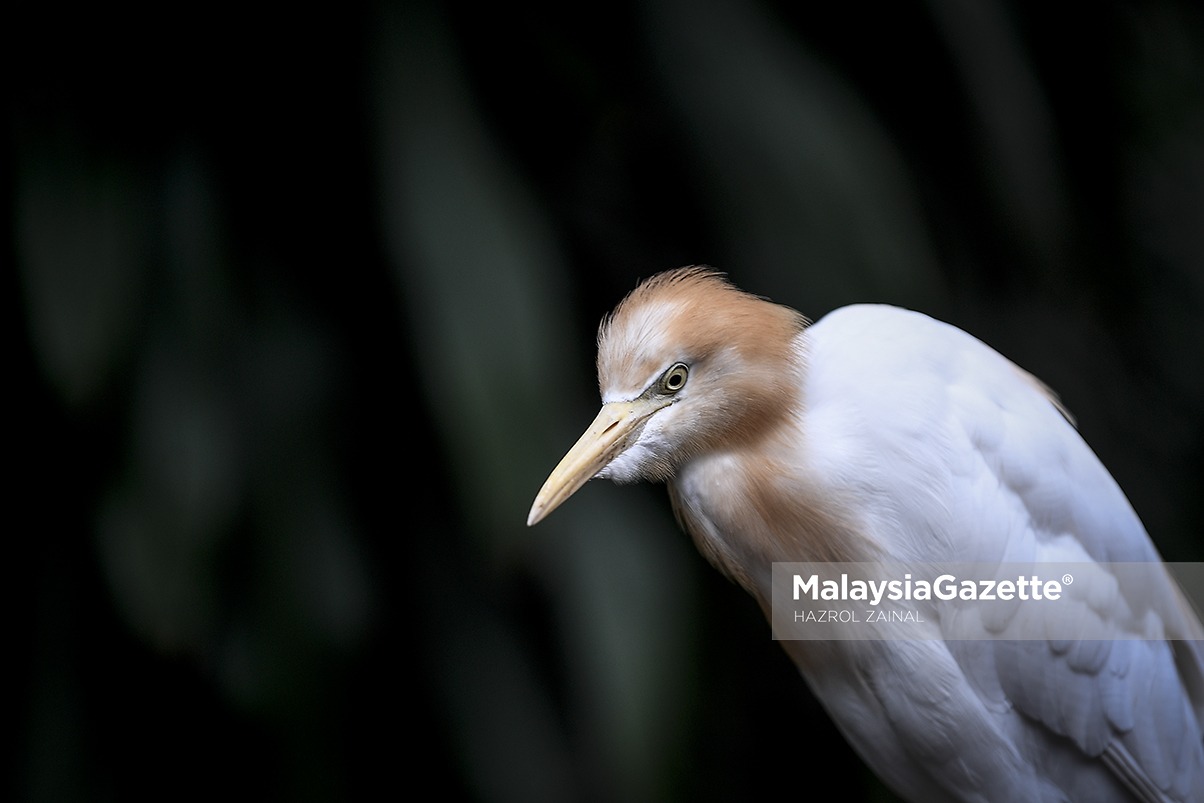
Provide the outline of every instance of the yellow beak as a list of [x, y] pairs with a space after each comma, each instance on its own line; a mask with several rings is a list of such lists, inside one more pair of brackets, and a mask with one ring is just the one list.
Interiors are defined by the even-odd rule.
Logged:
[[629, 446], [629, 436], [638, 430], [650, 415], [663, 406], [664, 402], [642, 398], [627, 402], [613, 402], [604, 405], [593, 422], [550, 474], [537, 496], [529, 513], [528, 527], [538, 523], [571, 496]]

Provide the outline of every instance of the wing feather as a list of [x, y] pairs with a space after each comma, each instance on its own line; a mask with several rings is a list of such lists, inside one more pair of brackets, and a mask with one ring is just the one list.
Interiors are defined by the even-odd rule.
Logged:
[[[1057, 398], [1036, 380], [969, 335], [921, 315], [892, 308], [863, 306], [836, 311], [808, 330], [814, 392], [808, 393], [808, 427], [826, 426], [828, 449], [809, 456], [812, 466], [838, 486], [882, 500], [890, 515], [877, 514], [866, 523], [902, 560], [1029, 561], [1079, 561], [1099, 564], [1098, 575], [1073, 592], [1084, 640], [945, 642], [966, 689], [972, 689], [995, 727], [1010, 733], [1016, 750], [1046, 771], [1075, 799], [1118, 799], [1130, 792], [1142, 800], [1204, 800], [1204, 738], [1201, 733], [1204, 679], [1199, 643], [1142, 638], [1153, 631], [1175, 639], [1200, 639], [1204, 630], [1161, 564], [1160, 557], [1124, 494], [1074, 428]], [[1106, 571], [1112, 563], [1149, 563], [1151, 569], [1136, 582], [1116, 578]], [[994, 623], [983, 621], [983, 636], [1019, 625], [1016, 617], [1032, 615], [1032, 605], [1021, 614], [1015, 606]], [[916, 726], [896, 711], [894, 721], [901, 730]], [[1088, 772], [1078, 763], [1092, 760], [1100, 770]]]

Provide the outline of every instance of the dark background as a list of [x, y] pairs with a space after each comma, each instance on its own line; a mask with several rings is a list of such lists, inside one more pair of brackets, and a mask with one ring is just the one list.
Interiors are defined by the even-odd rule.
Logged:
[[735, 800], [814, 790], [831, 778], [844, 799], [888, 799], [829, 725], [748, 597], [709, 568], [674, 525], [662, 487], [592, 484], [537, 529], [523, 523], [542, 480], [597, 410], [592, 344], [597, 320], [642, 276], [687, 263], [716, 264], [742, 286], [818, 317], [843, 303], [878, 300], [920, 309], [969, 329], [1056, 388], [1170, 560], [1203, 559], [1204, 17], [1190, 2], [857, 4], [662, 0], [554, 9], [468, 2], [256, 7], [220, 1], [149, 6], [13, 2], [4, 16], [8, 82], [4, 198], [13, 364], [7, 576], [11, 692], [2, 720], [15, 732], [5, 796], [28, 801], [229, 798], [347, 800], [435, 789], [442, 798], [490, 801]]

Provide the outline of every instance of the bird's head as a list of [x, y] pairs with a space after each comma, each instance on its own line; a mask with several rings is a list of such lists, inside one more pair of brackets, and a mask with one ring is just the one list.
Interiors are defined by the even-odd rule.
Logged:
[[595, 420], [549, 476], [531, 508], [528, 524], [536, 524], [595, 475], [621, 482], [668, 479], [688, 460], [708, 452], [750, 444], [798, 405], [800, 360], [796, 337], [807, 322], [798, 312], [736, 289], [721, 274], [704, 267], [687, 267], [658, 274], [637, 286], [601, 324], [598, 339], [598, 373], [603, 406]]

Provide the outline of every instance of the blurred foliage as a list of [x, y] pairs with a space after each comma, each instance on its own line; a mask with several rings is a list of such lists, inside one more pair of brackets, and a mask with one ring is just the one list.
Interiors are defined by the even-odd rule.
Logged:
[[801, 683], [752, 602], [708, 567], [674, 525], [661, 488], [590, 485], [538, 529], [523, 526], [534, 491], [594, 412], [593, 342], [595, 323], [643, 275], [697, 261], [725, 268], [740, 285], [813, 316], [857, 300], [918, 307], [972, 331], [1056, 388], [1171, 560], [1201, 560], [1204, 378], [1204, 15], [1190, 2], [1108, 3], [1074, 9], [1001, 2], [856, 5], [674, 0], [612, 4], [600, 11], [413, 1], [312, 10], [219, 5], [73, 8], [19, 3], [8, 11], [7, 205], [15, 367], [17, 525], [10, 528], [18, 678], [5, 721], [17, 732], [6, 791], [15, 800], [131, 800], [229, 795], [337, 801], [433, 787], [447, 800], [743, 800], [801, 787], [800, 775], [837, 777], [847, 799], [886, 799]]

